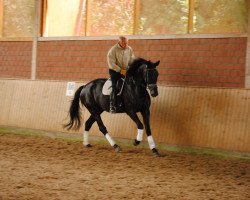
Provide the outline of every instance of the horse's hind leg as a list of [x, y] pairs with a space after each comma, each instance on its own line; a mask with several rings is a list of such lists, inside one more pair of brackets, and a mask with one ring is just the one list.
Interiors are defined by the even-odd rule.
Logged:
[[91, 115], [85, 123], [85, 129], [83, 133], [83, 145], [87, 147], [92, 147], [92, 146], [89, 142], [89, 131], [91, 128], [94, 122], [96, 121], [94, 117]]
[[99, 127], [99, 129], [104, 135], [110, 144], [115, 150], [116, 152], [120, 152], [121, 150], [121, 149], [115, 142], [107, 131], [106, 127], [105, 127], [101, 118], [100, 115], [96, 114], [92, 114], [97, 122]]

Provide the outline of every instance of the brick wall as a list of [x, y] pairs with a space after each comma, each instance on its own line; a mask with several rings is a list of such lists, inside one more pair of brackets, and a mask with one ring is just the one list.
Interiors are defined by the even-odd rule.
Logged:
[[82, 40], [78, 41], [57, 41], [39, 42], [38, 45], [37, 79], [67, 80], [91, 80], [95, 78], [104, 77], [108, 77], [108, 70], [106, 58], [107, 53], [109, 49], [116, 41], [95, 41]]
[[243, 88], [245, 80], [246, 52], [247, 38], [219, 38], [215, 39], [180, 39], [158, 40], [143, 40], [133, 41], [132, 44], [138, 55], [142, 55], [152, 60], [162, 60], [159, 69], [160, 76], [159, 77], [159, 82], [164, 85], [199, 86], [226, 87], [234, 87]]
[[[246, 51], [247, 43], [247, 37], [232, 38], [214, 38], [208, 39], [202, 38], [188, 39], [136, 40], [130, 40], [130, 44], [133, 48], [136, 55], [154, 61], [160, 60], [159, 73], [159, 84], [164, 85], [195, 86], [223, 87], [236, 88], [244, 88], [245, 82]], [[81, 40], [77, 41], [38, 41], [37, 67], [36, 78], [42, 80], [61, 80], [86, 81], [101, 77], [108, 77], [108, 70], [106, 56], [109, 49], [116, 41], [112, 40], [91, 41], [89, 40]], [[2, 41], [0, 44], [0, 77], [15, 78], [30, 78], [31, 70], [31, 56], [32, 42], [8, 42]]]
[[[245, 79], [246, 52], [247, 38], [241, 38], [191, 39], [175, 39], [153, 40], [130, 40], [130, 44], [133, 48], [136, 55], [154, 61], [160, 60], [159, 73], [159, 84], [166, 85], [195, 86], [229, 87], [238, 88], [243, 88]], [[108, 77], [106, 56], [108, 49], [117, 41], [87, 41], [82, 40], [78, 41], [43, 41], [38, 43], [38, 56], [37, 79], [74, 80], [90, 80], [101, 77]]]
[[0, 77], [7, 78], [22, 78], [29, 79], [31, 76], [31, 70], [32, 50], [32, 42], [28, 41], [15, 42], [11, 42], [1, 41], [0, 44]]

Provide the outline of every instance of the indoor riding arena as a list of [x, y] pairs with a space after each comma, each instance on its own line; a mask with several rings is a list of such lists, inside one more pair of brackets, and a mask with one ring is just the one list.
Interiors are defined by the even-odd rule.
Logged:
[[[116, 199], [209, 200], [250, 200], [250, 0], [75, 0], [0, 0], [0, 200], [59, 200]], [[110, 52], [112, 47], [118, 47], [122, 53], [120, 57], [112, 57], [119, 70], [115, 72], [124, 78], [121, 95], [116, 97], [119, 101], [117, 113], [111, 113], [109, 105], [113, 98], [111, 94], [103, 94], [102, 87], [105, 79], [110, 78], [111, 64]], [[125, 74], [121, 75], [122, 69], [118, 61], [129, 51], [133, 52], [125, 66]], [[80, 125], [78, 130], [64, 128], [66, 123], [68, 127]], [[101, 78], [102, 82], [94, 81]]]

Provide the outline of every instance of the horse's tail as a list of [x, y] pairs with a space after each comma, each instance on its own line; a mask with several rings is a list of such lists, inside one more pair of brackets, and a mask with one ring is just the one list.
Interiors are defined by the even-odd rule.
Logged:
[[78, 131], [81, 126], [81, 115], [79, 101], [80, 103], [80, 94], [83, 88], [84, 88], [84, 84], [83, 86], [80, 86], [75, 93], [74, 98], [71, 103], [71, 105], [69, 111], [70, 119], [69, 123], [68, 123], [62, 126], [65, 128], [67, 128], [67, 130], [73, 129]]

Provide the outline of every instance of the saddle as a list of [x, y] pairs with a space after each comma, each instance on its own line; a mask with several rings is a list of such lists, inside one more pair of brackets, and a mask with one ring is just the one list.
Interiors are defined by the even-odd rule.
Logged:
[[[104, 84], [102, 90], [102, 94], [105, 95], [110, 95], [112, 91], [112, 83], [110, 77]], [[117, 83], [116, 87], [117, 95], [118, 96], [120, 96], [122, 92], [125, 81], [125, 78], [122, 78], [118, 80]]]

